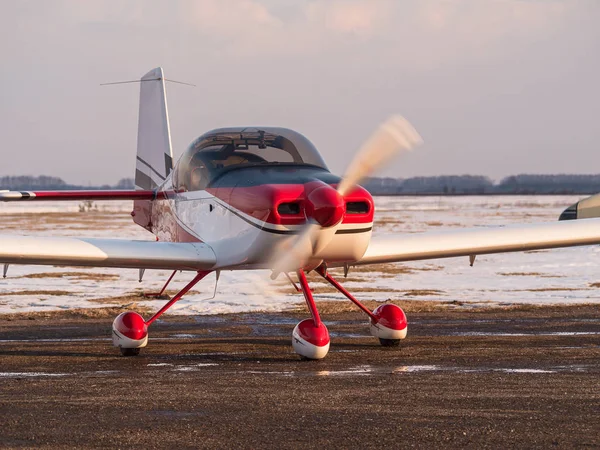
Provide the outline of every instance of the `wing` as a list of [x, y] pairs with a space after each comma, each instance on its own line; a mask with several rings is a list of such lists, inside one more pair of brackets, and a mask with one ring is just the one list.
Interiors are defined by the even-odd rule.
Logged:
[[182, 270], [209, 270], [216, 264], [215, 254], [209, 245], [201, 243], [179, 243], [114, 239], [100, 239], [49, 237], [0, 236], [0, 263], [43, 265], [111, 267]]
[[12, 191], [4, 190], [0, 192], [0, 201], [5, 201], [44, 200], [48, 201], [63, 200], [152, 200], [161, 194], [151, 190], [91, 190], [87, 191], [81, 190], [49, 191]]
[[373, 237], [365, 254], [355, 265], [396, 262], [497, 253], [600, 244], [600, 219], [587, 219], [585, 220], [476, 229], [442, 232], [430, 232], [400, 235], [386, 235]]

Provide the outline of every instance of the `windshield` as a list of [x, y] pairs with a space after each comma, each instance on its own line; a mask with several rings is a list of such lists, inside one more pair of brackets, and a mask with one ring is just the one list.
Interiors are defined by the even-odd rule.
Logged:
[[314, 147], [308, 140], [298, 133], [285, 129], [222, 129], [207, 133], [193, 142], [181, 158], [176, 167], [174, 177], [174, 187], [180, 191], [193, 191], [205, 189], [209, 184], [222, 174], [235, 169], [255, 166], [278, 165], [304, 166], [309, 165], [326, 169], [324, 162]]

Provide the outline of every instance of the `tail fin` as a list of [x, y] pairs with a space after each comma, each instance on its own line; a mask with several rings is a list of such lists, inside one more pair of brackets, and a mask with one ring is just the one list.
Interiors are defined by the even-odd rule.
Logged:
[[[158, 67], [150, 71], [141, 78], [136, 166], [135, 177], [135, 184], [136, 190], [153, 190], [164, 182], [173, 168], [171, 140], [167, 106], [164, 75], [162, 68]], [[132, 214], [134, 222], [152, 232], [152, 200], [135, 200]]]
[[173, 169], [173, 162], [164, 75], [162, 68], [158, 67], [150, 71], [141, 78], [138, 131], [137, 152], [135, 179], [136, 189], [147, 190], [154, 189], [164, 181]]

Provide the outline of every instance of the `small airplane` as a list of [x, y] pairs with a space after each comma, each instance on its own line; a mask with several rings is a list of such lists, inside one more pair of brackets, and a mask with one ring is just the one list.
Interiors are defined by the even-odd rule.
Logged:
[[[112, 325], [113, 344], [126, 356], [136, 355], [148, 343], [148, 327], [210, 272], [269, 269], [273, 278], [283, 273], [304, 295], [311, 317], [298, 323], [292, 333], [292, 348], [304, 359], [323, 359], [329, 351], [330, 340], [327, 328], [320, 317], [305, 274], [314, 270], [369, 317], [371, 334], [384, 346], [396, 346], [407, 334], [407, 318], [400, 307], [384, 303], [371, 312], [327, 272], [331, 267], [343, 267], [346, 275], [351, 266], [465, 256], [473, 264], [475, 255], [600, 244], [600, 218], [457, 231], [372, 236], [374, 205], [371, 195], [358, 184], [401, 152], [411, 150], [423, 141], [414, 129], [404, 118], [394, 116], [380, 126], [361, 148], [341, 178], [330, 173], [320, 154], [307, 138], [290, 129], [269, 127], [236, 127], [211, 130], [193, 141], [174, 166], [163, 70], [159, 67], [141, 77], [135, 190], [113, 191], [74, 191], [32, 192], [0, 191], [0, 201], [82, 200], [133, 200], [132, 220], [156, 236], [156, 241], [20, 236], [0, 236], [0, 263], [15, 264], [90, 266], [147, 269], [165, 269], [173, 271], [163, 288], [163, 292], [177, 271], [194, 271], [195, 277], [148, 320], [132, 310], [118, 315]], [[297, 276], [297, 284], [291, 277], [292, 272]]]

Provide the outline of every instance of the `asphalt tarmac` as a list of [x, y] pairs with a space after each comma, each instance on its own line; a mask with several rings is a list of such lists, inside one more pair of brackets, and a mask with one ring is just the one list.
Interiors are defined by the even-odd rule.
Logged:
[[600, 448], [600, 306], [510, 309], [447, 309], [409, 313], [409, 335], [399, 348], [383, 348], [369, 335], [364, 317], [356, 312], [341, 312], [324, 315], [333, 341], [329, 355], [323, 361], [301, 361], [291, 350], [291, 329], [306, 313], [235, 314], [222, 316], [168, 317], [152, 326], [149, 345], [138, 357], [121, 357], [110, 341], [110, 318], [47, 317], [0, 318], [0, 445], [4, 448], [393, 448], [551, 448]]

